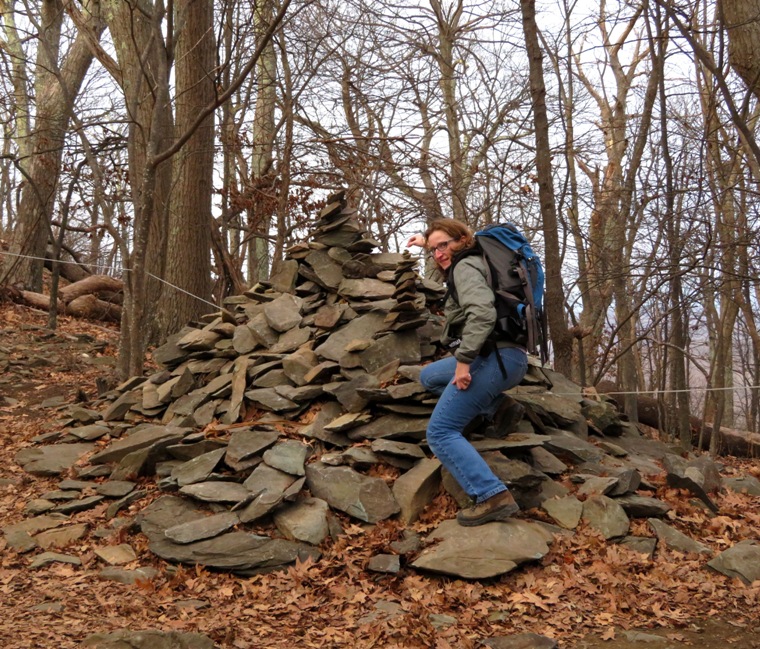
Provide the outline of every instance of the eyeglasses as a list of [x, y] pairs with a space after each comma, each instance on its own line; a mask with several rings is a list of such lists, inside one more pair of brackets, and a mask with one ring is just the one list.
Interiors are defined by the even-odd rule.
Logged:
[[436, 251], [442, 253], [446, 252], [449, 247], [450, 243], [460, 240], [460, 236], [456, 238], [453, 238], [442, 242], [428, 249], [429, 254], [434, 255]]

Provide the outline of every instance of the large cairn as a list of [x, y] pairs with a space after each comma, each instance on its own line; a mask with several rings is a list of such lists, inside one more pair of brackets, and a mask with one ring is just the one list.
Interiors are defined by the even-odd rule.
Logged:
[[[417, 275], [417, 259], [405, 253], [379, 253], [340, 192], [330, 197], [308, 242], [296, 245], [270, 280], [227, 300], [223, 310], [185, 328], [152, 353], [160, 370], [149, 376], [133, 377], [105, 396], [99, 410], [75, 409], [57, 434], [40, 437], [40, 446], [22, 450], [16, 459], [31, 473], [60, 474], [74, 466], [76, 477], [61, 487], [76, 495], [64, 502], [39, 498], [27, 509], [39, 526], [45, 517], [71, 515], [107, 500], [106, 518], [116, 521], [148, 494], [136, 484], [136, 478], [155, 476], [162, 494], [139, 512], [136, 521], [154, 553], [167, 560], [250, 574], [271, 570], [308, 557], [318, 559], [321, 545], [340, 535], [347, 521], [370, 525], [389, 519], [399, 521], [399, 536], [367, 568], [388, 573], [407, 567], [470, 578], [489, 578], [546, 555], [555, 533], [569, 533], [584, 521], [607, 538], [652, 554], [669, 505], [646, 494], [666, 459], [669, 473], [713, 507], [709, 492], [715, 488], [711, 468], [681, 459], [664, 445], [646, 439], [619, 415], [613, 405], [533, 361], [523, 384], [510, 391], [520, 414], [502, 431], [472, 426], [471, 439], [496, 473], [510, 486], [523, 512], [511, 521], [467, 529], [445, 519], [423, 539], [414, 530], [415, 522], [445, 489], [462, 507], [469, 499], [433, 456], [425, 443], [426, 424], [436, 401], [417, 380], [422, 365], [439, 354], [440, 321], [430, 309], [444, 294], [443, 286]], [[655, 537], [629, 537], [630, 517], [650, 518]], [[98, 486], [96, 496], [84, 488], [90, 482]]]

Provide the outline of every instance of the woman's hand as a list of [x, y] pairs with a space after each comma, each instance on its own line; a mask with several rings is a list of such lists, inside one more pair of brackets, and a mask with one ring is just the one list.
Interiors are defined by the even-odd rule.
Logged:
[[459, 361], [457, 361], [453, 382], [458, 389], [465, 390], [470, 386], [472, 378], [470, 374], [470, 365]]
[[424, 247], [426, 243], [426, 240], [423, 234], [418, 233], [411, 236], [406, 243], [406, 247], [408, 248], [413, 246]]

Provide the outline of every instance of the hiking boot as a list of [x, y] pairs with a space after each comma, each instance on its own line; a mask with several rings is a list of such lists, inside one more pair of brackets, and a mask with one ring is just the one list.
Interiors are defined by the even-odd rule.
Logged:
[[484, 429], [484, 433], [486, 437], [497, 438], [502, 438], [515, 431], [525, 412], [525, 407], [511, 397], [505, 396], [494, 414], [491, 424]]
[[482, 430], [484, 427], [485, 421], [484, 417], [480, 415], [476, 415], [465, 427], [462, 433], [465, 438], [469, 440], [474, 439], [483, 439]]
[[509, 491], [503, 491], [480, 503], [468, 508], [461, 510], [457, 515], [457, 520], [461, 526], [477, 526], [492, 521], [499, 521], [507, 519], [519, 511], [519, 507]]

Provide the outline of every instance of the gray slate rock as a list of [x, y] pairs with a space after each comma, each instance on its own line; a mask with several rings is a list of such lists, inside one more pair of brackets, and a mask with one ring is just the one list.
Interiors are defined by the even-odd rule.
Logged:
[[608, 495], [617, 486], [618, 482], [617, 478], [611, 477], [591, 476], [586, 478], [581, 486], [578, 490], [578, 495], [581, 496]]
[[662, 517], [671, 509], [668, 504], [658, 499], [634, 494], [628, 494], [614, 499], [619, 504], [620, 504], [629, 516], [635, 518], [641, 518]]
[[312, 452], [311, 447], [299, 441], [290, 439], [279, 442], [264, 452], [263, 457], [265, 463], [271, 467], [292, 475], [301, 476], [305, 476], [305, 463]]
[[532, 633], [524, 633], [511, 636], [489, 638], [483, 641], [483, 645], [492, 649], [555, 649], [559, 646], [556, 641], [547, 637]]
[[87, 441], [93, 441], [101, 438], [110, 433], [111, 429], [107, 426], [99, 424], [92, 424], [69, 429], [66, 433], [80, 440]]
[[265, 571], [309, 557], [318, 558], [319, 554], [312, 546], [284, 540], [273, 540], [266, 536], [260, 536], [243, 532], [229, 532], [214, 538], [182, 545], [173, 542], [164, 535], [167, 528], [197, 519], [202, 511], [186, 500], [172, 496], [165, 496], [153, 502], [141, 512], [139, 520], [142, 532], [149, 538], [151, 551], [164, 559], [194, 565], [199, 564], [239, 572], [254, 570]]
[[542, 447], [535, 447], [530, 449], [530, 453], [534, 468], [548, 475], [560, 475], [568, 470], [568, 466], [549, 451]]
[[275, 443], [279, 437], [279, 432], [272, 430], [242, 429], [234, 432], [230, 438], [225, 457], [225, 461], [229, 466], [235, 470], [240, 470], [249, 459], [257, 455]]
[[250, 474], [243, 484], [246, 489], [253, 494], [260, 494], [264, 492], [276, 493], [281, 494], [293, 484], [296, 480], [295, 476], [265, 464], [261, 464]]
[[277, 528], [287, 539], [308, 543], [317, 546], [329, 535], [329, 506], [324, 500], [309, 497], [302, 500], [288, 507], [278, 510], [274, 515], [274, 521]]
[[227, 448], [220, 448], [199, 456], [182, 464], [171, 472], [171, 476], [177, 483], [181, 487], [192, 484], [205, 481], [209, 477], [219, 464], [227, 452]]
[[741, 476], [743, 477], [729, 478], [724, 478], [723, 482], [724, 486], [738, 493], [746, 493], [753, 496], [760, 496], [760, 480], [759, 480], [753, 476]]
[[68, 515], [74, 513], [88, 510], [93, 508], [105, 499], [101, 494], [77, 500], [67, 502], [56, 507], [54, 511]]
[[382, 438], [393, 439], [406, 438], [421, 441], [425, 435], [429, 418], [406, 417], [393, 414], [382, 416], [370, 423], [356, 428], [349, 432], [348, 437], [353, 440], [366, 439], [377, 439]]
[[263, 310], [267, 322], [270, 327], [276, 331], [281, 332], [287, 332], [295, 328], [300, 324], [302, 319], [301, 312], [303, 300], [291, 294], [284, 294], [265, 305]]
[[409, 470], [396, 479], [392, 487], [392, 493], [400, 508], [400, 519], [407, 525], [416, 521], [426, 506], [432, 502], [439, 490], [441, 479], [441, 463], [436, 459], [425, 458], [420, 460]]
[[165, 530], [165, 534], [170, 540], [180, 544], [186, 544], [205, 539], [212, 538], [226, 532], [240, 522], [239, 516], [233, 512], [223, 512], [210, 516], [204, 516], [195, 520], [179, 524], [171, 527]]
[[387, 364], [389, 358], [397, 359], [401, 363], [418, 363], [421, 359], [419, 336], [415, 330], [405, 331], [405, 332], [389, 334], [376, 340], [365, 350], [358, 353], [361, 365], [367, 372], [375, 372]]
[[555, 429], [551, 431], [550, 439], [544, 442], [544, 448], [563, 460], [575, 463], [590, 461], [597, 461], [602, 458], [603, 453], [600, 449], [593, 445], [580, 439], [573, 434], [560, 430]]
[[112, 633], [102, 633], [90, 635], [82, 642], [81, 647], [95, 649], [215, 649], [215, 644], [211, 639], [204, 635], [193, 633], [151, 631], [132, 631], [123, 629]]
[[602, 495], [589, 497], [583, 504], [583, 517], [592, 528], [602, 533], [605, 539], [611, 539], [624, 536], [629, 532], [630, 521], [622, 506], [612, 499]]
[[371, 557], [367, 565], [367, 569], [373, 572], [395, 574], [399, 572], [401, 568], [400, 563], [400, 558], [398, 555], [386, 554], [378, 554]]
[[320, 357], [337, 362], [344, 356], [346, 347], [354, 339], [367, 339], [371, 338], [384, 327], [385, 314], [371, 312], [354, 319], [346, 325], [334, 331], [326, 340], [314, 350]]
[[712, 554], [711, 550], [703, 544], [691, 538], [660, 520], [655, 518], [649, 518], [648, 523], [657, 536], [658, 540], [667, 546], [684, 553]]
[[566, 529], [575, 529], [580, 522], [583, 512], [583, 503], [572, 495], [555, 498], [550, 498], [544, 501], [541, 506], [557, 524]]
[[719, 572], [730, 577], [737, 577], [743, 581], [745, 585], [749, 585], [756, 581], [760, 580], [760, 542], [753, 540], [745, 540], [735, 544], [734, 546], [723, 552], [710, 561], [706, 565]]
[[238, 503], [250, 499], [252, 494], [241, 484], [229, 481], [208, 481], [187, 485], [179, 489], [180, 493], [205, 502], [224, 503]]
[[308, 487], [313, 495], [326, 501], [333, 507], [363, 521], [373, 523], [383, 520], [399, 512], [400, 508], [387, 484], [382, 479], [367, 476], [359, 473], [348, 467], [330, 467], [318, 461], [306, 466], [306, 476]]
[[130, 453], [159, 444], [167, 445], [179, 442], [191, 429], [157, 425], [144, 427], [127, 436], [114, 441], [109, 447], [91, 457], [89, 461], [93, 464], [102, 464], [112, 462], [118, 462]]
[[654, 555], [658, 539], [649, 537], [625, 536], [620, 542], [621, 545], [630, 549], [637, 553], [646, 555], [651, 559]]
[[294, 410], [298, 408], [298, 404], [291, 401], [283, 397], [273, 388], [261, 388], [245, 391], [245, 397], [263, 409], [270, 410], [276, 412], [282, 412], [290, 410]]
[[469, 579], [485, 579], [508, 573], [525, 562], [540, 560], [548, 551], [553, 536], [540, 525], [520, 520], [487, 523], [478, 527], [463, 527], [453, 520], [446, 520], [427, 539], [437, 543], [423, 550], [411, 565], [419, 569]]
[[93, 444], [80, 443], [72, 444], [58, 444], [50, 446], [24, 448], [15, 455], [15, 461], [23, 467], [25, 471], [33, 475], [48, 476], [59, 475], [67, 471], [82, 457], [94, 449]]
[[37, 569], [48, 566], [53, 563], [65, 563], [75, 565], [81, 565], [82, 563], [78, 557], [54, 552], [44, 552], [34, 557], [29, 566], [30, 569]]

